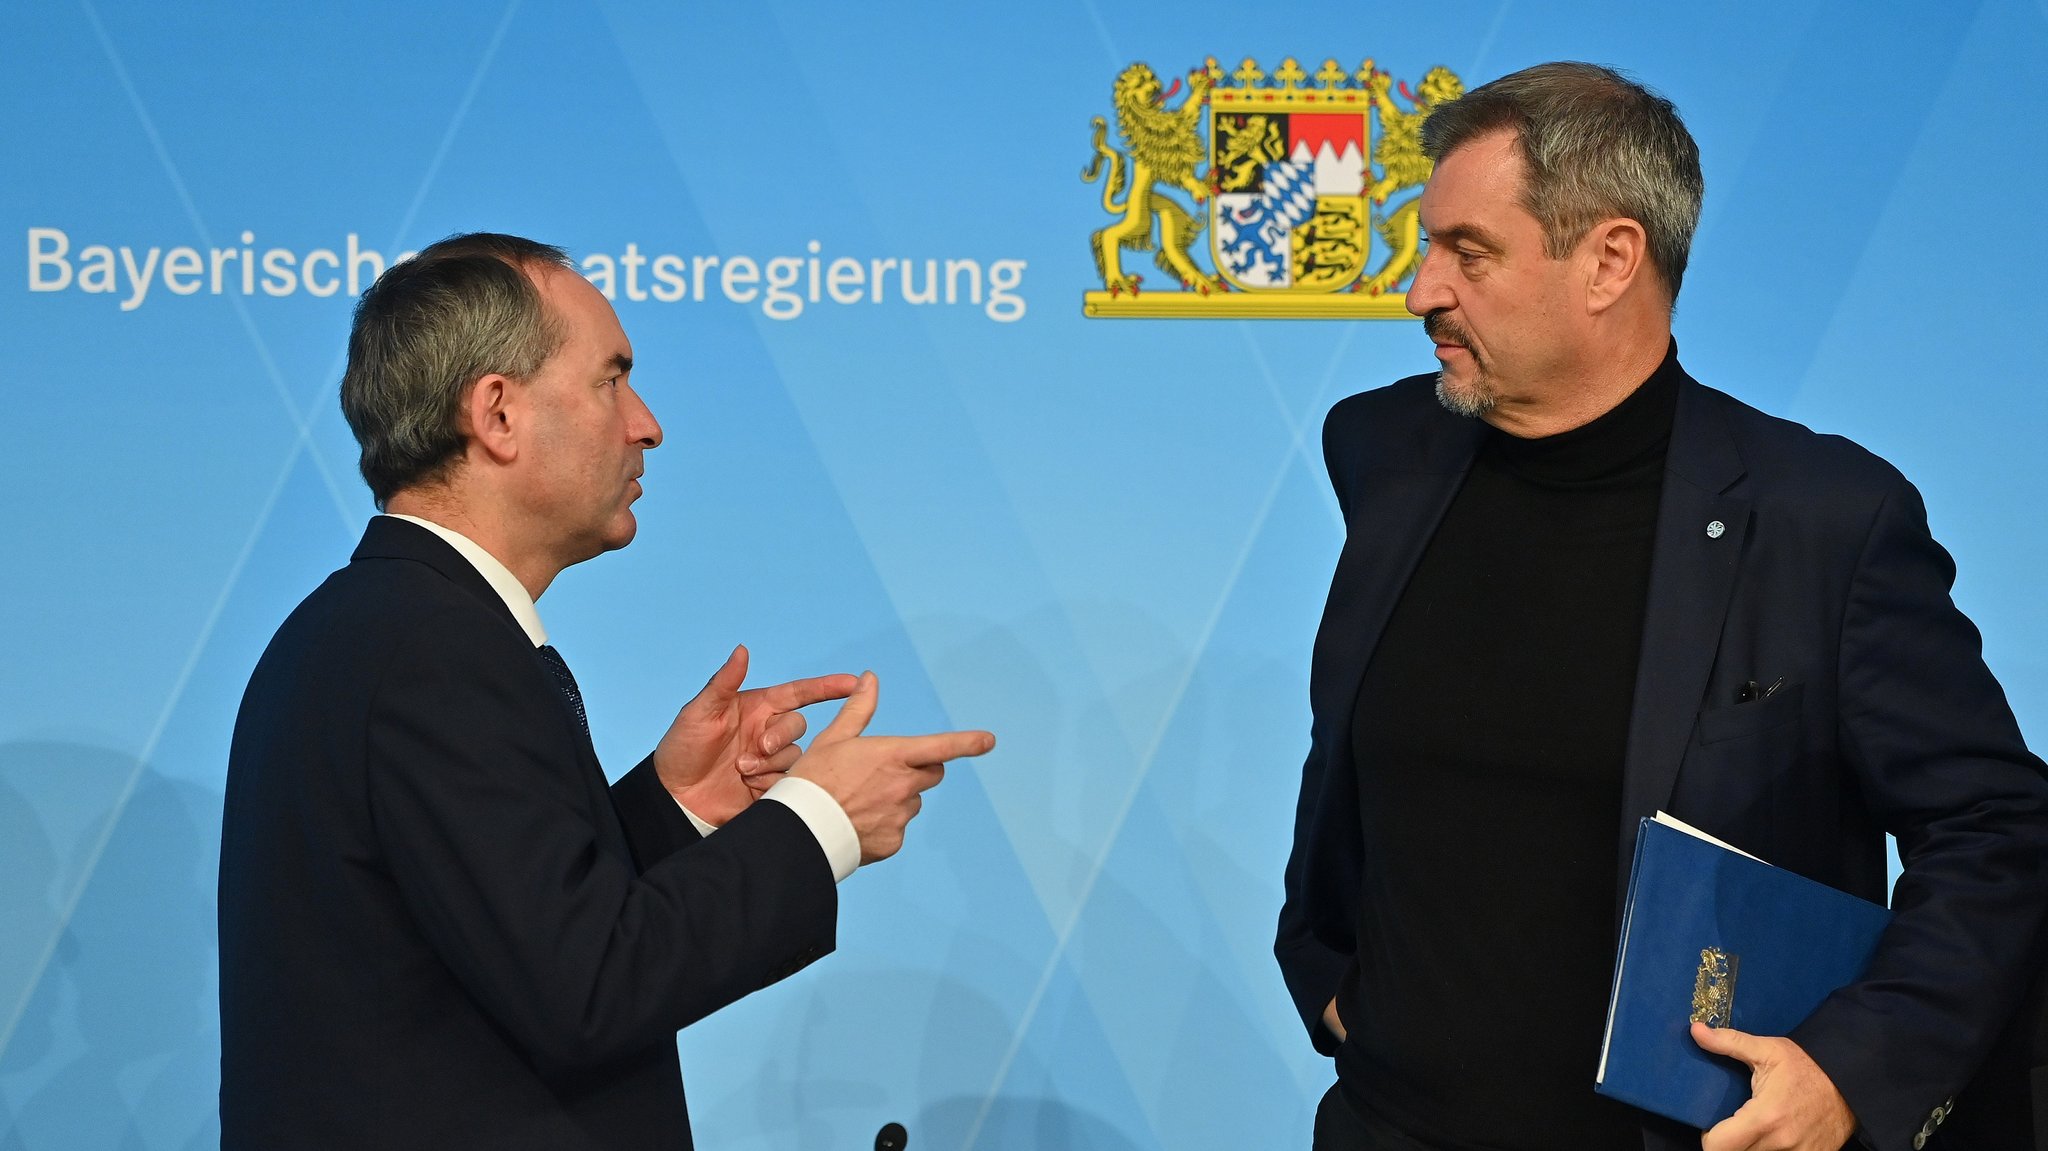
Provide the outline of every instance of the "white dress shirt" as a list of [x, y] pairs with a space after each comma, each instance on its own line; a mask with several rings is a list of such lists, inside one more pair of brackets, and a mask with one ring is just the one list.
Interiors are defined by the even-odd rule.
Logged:
[[[848, 816], [828, 792], [810, 780], [786, 776], [771, 786], [760, 798], [780, 802], [793, 810], [816, 838], [831, 867], [836, 882], [849, 877], [861, 862], [858, 836]], [[548, 643], [534, 600], [522, 584], [499, 560], [469, 538], [443, 526], [415, 516], [385, 513], [433, 532], [463, 556], [494, 589], [536, 648]], [[717, 828], [677, 802], [702, 836], [712, 834]]]

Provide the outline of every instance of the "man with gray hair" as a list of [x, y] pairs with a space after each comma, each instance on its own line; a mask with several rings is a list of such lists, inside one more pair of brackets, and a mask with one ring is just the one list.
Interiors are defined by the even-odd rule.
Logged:
[[[1315, 648], [1310, 690], [1314, 715], [1275, 954], [1318, 1050], [1335, 1056], [1338, 1081], [1317, 1111], [1317, 1148], [1835, 1150], [1854, 1137], [1881, 1151], [1944, 1145], [1936, 1135], [2038, 968], [2048, 888], [2048, 771], [2026, 748], [1973, 628], [1948, 599], [1954, 566], [1929, 534], [1919, 495], [1892, 467], [1849, 442], [1767, 416], [1695, 381], [1680, 367], [1670, 323], [1704, 189], [1697, 148], [1671, 103], [1605, 67], [1564, 63], [1527, 68], [1438, 107], [1423, 128], [1434, 170], [1419, 203], [1429, 245], [1408, 295], [1442, 369], [1341, 401], [1327, 417], [1324, 452], [1348, 530]], [[1753, 1098], [1704, 1136], [1594, 1094], [1618, 920], [1639, 820], [1661, 810], [1794, 872], [1883, 903], [1888, 831], [1902, 848], [1893, 920], [1866, 972], [1784, 1037], [1693, 1027], [1700, 1047], [1749, 1065]]]
[[[837, 881], [900, 848], [906, 824], [949, 760], [992, 748], [986, 731], [894, 738], [862, 735], [877, 703], [875, 676], [835, 675], [743, 691], [748, 652], [739, 647], [640, 765], [609, 785], [592, 748], [582, 694], [542, 626], [535, 602], [565, 568], [632, 541], [645, 452], [661, 444], [661, 429], [631, 384], [632, 350], [610, 306], [557, 249], [507, 235], [454, 236], [387, 270], [357, 306], [341, 400], [379, 510], [351, 559], [286, 619], [252, 675], [235, 728], [227, 782], [219, 890], [222, 1147], [261, 1149], [689, 1149], [691, 1138], [674, 1037], [677, 1029], [816, 960], [834, 947]], [[801, 706], [843, 697], [838, 717], [803, 750]]]

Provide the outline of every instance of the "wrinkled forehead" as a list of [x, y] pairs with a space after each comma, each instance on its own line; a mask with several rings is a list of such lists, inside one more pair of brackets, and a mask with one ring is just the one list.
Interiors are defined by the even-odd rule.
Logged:
[[1455, 200], [1459, 201], [1503, 191], [1512, 196], [1520, 194], [1527, 171], [1517, 132], [1510, 128], [1501, 128], [1474, 137], [1460, 144], [1435, 162], [1425, 186], [1425, 194], [1433, 193], [1437, 201]]
[[1527, 168], [1515, 130], [1504, 128], [1475, 137], [1459, 145], [1436, 162], [1418, 203], [1424, 226], [1434, 237], [1454, 228], [1479, 227], [1500, 230], [1520, 221], [1535, 222], [1523, 204]]

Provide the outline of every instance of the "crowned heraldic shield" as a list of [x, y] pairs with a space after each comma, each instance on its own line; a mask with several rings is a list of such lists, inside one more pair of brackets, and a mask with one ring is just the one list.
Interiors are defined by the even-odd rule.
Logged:
[[[1226, 76], [1213, 58], [1187, 75], [1187, 93], [1177, 107], [1169, 106], [1183, 83], [1163, 84], [1147, 64], [1133, 64], [1118, 76], [1112, 88], [1118, 144], [1112, 145], [1108, 120], [1094, 120], [1095, 155], [1082, 178], [1103, 183], [1102, 209], [1120, 218], [1090, 237], [1102, 288], [1084, 294], [1084, 315], [1100, 318], [1408, 318], [1403, 290], [1415, 271], [1421, 245], [1416, 199], [1431, 167], [1421, 150], [1421, 125], [1435, 107], [1462, 94], [1462, 82], [1446, 68], [1432, 68], [1414, 91], [1367, 60], [1352, 74], [1330, 59], [1310, 78], [1291, 57], [1269, 76], [1249, 58]], [[1152, 285], [1125, 264], [1126, 253], [1147, 253], [1167, 279]]]

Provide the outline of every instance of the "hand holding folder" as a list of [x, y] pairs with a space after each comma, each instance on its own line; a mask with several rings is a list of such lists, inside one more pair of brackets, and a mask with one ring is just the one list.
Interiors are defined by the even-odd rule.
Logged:
[[1750, 1069], [1752, 1098], [1706, 1133], [1701, 1151], [1737, 1151], [1757, 1147], [1812, 1147], [1819, 1151], [1839, 1151], [1854, 1132], [1856, 1122], [1853, 1113], [1830, 1079], [1796, 1043], [1786, 1038], [1751, 1035], [1729, 1027], [1715, 1028], [1696, 1021], [1690, 1026], [1693, 1042], [1711, 1052], [1738, 1060]]
[[[1881, 907], [1763, 862], [1660, 813], [1640, 825], [1596, 1091], [1705, 1130], [1733, 1116], [1773, 1076], [1788, 1078], [1809, 1070], [1826, 1078], [1786, 1036], [1834, 990], [1861, 976], [1891, 915]], [[1730, 1032], [1695, 1041], [1694, 1021]], [[1737, 1118], [1733, 1129], [1779, 1117], [1750, 1115]], [[1790, 1104], [1817, 1102], [1811, 1089]]]

